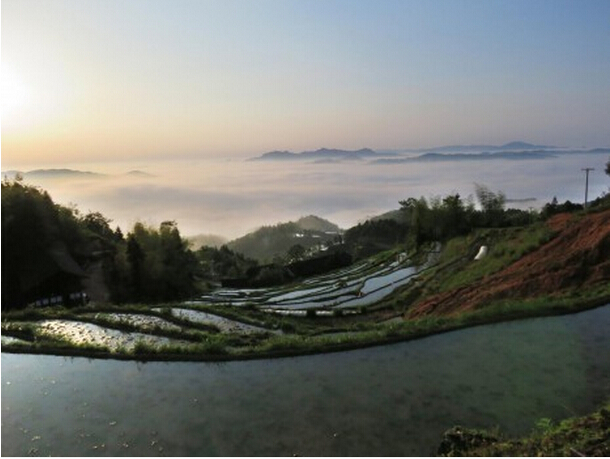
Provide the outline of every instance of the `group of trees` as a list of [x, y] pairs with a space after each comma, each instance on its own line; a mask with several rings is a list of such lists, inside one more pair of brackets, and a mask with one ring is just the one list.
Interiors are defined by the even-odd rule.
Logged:
[[139, 222], [135, 224], [131, 232], [117, 243], [112, 258], [106, 259], [106, 268], [108, 283], [114, 300], [120, 302], [130, 301], [141, 302], [154, 302], [175, 300], [193, 295], [196, 290], [196, 273], [198, 264], [196, 256], [188, 247], [187, 241], [182, 238], [174, 221], [165, 221], [156, 229]]
[[450, 195], [443, 198], [434, 198], [427, 200], [422, 197], [418, 199], [410, 198], [406, 200], [400, 201], [401, 209], [406, 215], [409, 240], [417, 246], [428, 241], [440, 241], [447, 240], [453, 237], [469, 233], [475, 227], [500, 227], [524, 225], [532, 222], [535, 217], [534, 212], [515, 209], [505, 210], [506, 196], [502, 191], [494, 192], [484, 185], [475, 184], [475, 192], [480, 208], [476, 208], [473, 197], [469, 197], [465, 202], [459, 194]]
[[197, 272], [198, 276], [206, 279], [239, 278], [246, 276], [248, 271], [258, 265], [258, 261], [246, 257], [242, 254], [231, 250], [225, 244], [219, 248], [204, 246], [198, 249], [195, 254], [199, 262]]
[[[469, 233], [475, 227], [496, 227], [519, 226], [531, 223], [538, 217], [537, 212], [514, 209], [505, 209], [506, 197], [502, 191], [495, 192], [483, 185], [475, 184], [475, 195], [480, 207], [475, 206], [475, 199], [470, 196], [465, 200], [457, 193], [442, 198], [436, 197], [429, 199], [423, 198], [409, 198], [400, 202], [402, 215], [400, 219], [384, 219], [370, 220], [348, 230], [345, 235], [345, 240], [357, 258], [365, 256], [399, 242], [405, 242], [417, 247], [426, 242], [447, 240], [457, 236]], [[561, 205], [556, 204], [557, 209], [568, 208], [571, 204]]]
[[198, 259], [180, 234], [175, 222], [163, 222], [157, 230], [137, 222], [125, 237], [119, 227], [114, 230], [110, 227], [111, 221], [98, 212], [80, 213], [76, 208], [56, 205], [46, 191], [23, 183], [21, 179], [3, 180], [2, 188], [2, 309], [21, 307], [38, 299], [48, 297], [64, 297], [75, 289], [80, 289], [87, 269], [95, 264], [102, 263], [106, 286], [115, 302], [164, 301], [187, 297], [195, 292]]
[[[45, 280], [55, 275], [61, 268], [60, 264], [65, 260], [83, 262], [86, 254], [86, 236], [74, 210], [66, 207], [55, 205], [47, 193], [36, 188], [23, 184], [21, 180], [9, 181], [4, 179], [1, 190], [2, 258], [2, 309], [22, 306], [41, 293], [38, 288]], [[48, 294], [58, 295], [62, 293], [64, 280], [60, 278], [56, 290]], [[77, 274], [67, 272], [66, 281]]]
[[364, 258], [382, 250], [388, 249], [405, 241], [409, 230], [408, 226], [401, 222], [391, 219], [377, 219], [375, 220], [368, 220], [353, 227], [347, 230], [344, 235], [345, 244], [356, 259]]

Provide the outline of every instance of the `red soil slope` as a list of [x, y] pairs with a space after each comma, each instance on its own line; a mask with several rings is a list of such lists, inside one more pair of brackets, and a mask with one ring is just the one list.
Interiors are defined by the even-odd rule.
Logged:
[[548, 226], [559, 234], [550, 241], [506, 268], [473, 284], [433, 296], [414, 306], [408, 313], [408, 317], [419, 317], [427, 315], [446, 315], [481, 308], [493, 301], [508, 298], [529, 298], [542, 295], [550, 295], [577, 287], [584, 288], [597, 284], [610, 282], [610, 210], [592, 214], [576, 220], [569, 214], [556, 215], [548, 221]]

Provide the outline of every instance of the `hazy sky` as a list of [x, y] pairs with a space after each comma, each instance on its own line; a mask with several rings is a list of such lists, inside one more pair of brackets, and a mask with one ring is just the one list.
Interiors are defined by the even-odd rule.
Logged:
[[458, 143], [502, 143], [516, 139], [567, 146], [610, 146], [610, 0], [494, 1], [221, 0], [217, 1], [151, 0], [50, 1], [2, 0], [2, 166], [48, 164], [79, 160], [117, 160], [128, 158], [202, 156], [252, 156], [273, 149], [360, 148], [406, 148]]

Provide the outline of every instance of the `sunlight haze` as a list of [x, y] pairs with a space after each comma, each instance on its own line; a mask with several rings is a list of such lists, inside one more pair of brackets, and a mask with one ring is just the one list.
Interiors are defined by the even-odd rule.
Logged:
[[610, 72], [609, 2], [599, 1], [477, 2], [473, 1], [401, 2], [327, 1], [6, 1], [2, 1], [2, 165], [149, 157], [253, 156], [269, 150], [364, 147], [394, 149], [461, 143], [501, 143], [516, 139], [570, 146], [609, 146], [610, 93], [607, 76]]
[[516, 199], [537, 198], [522, 205], [539, 208], [551, 198], [583, 200], [582, 166], [597, 168], [590, 176], [591, 197], [608, 189], [603, 174], [607, 153], [524, 160], [412, 162], [379, 165], [371, 158], [357, 161], [249, 162], [269, 151], [314, 151], [322, 148], [352, 150], [370, 148], [384, 155], [416, 155], [412, 149], [474, 144], [473, 153], [515, 141], [563, 149], [610, 147], [610, 32], [610, 1], [255, 1], [106, 1], [4, 0], [2, 4], [2, 172], [68, 168], [107, 176], [25, 174], [27, 182], [44, 187], [58, 203], [76, 205], [83, 211], [99, 211], [126, 230], [139, 220], [155, 225], [166, 220], [176, 220], [185, 234], [214, 233], [234, 238], [258, 227], [311, 214], [327, 218], [345, 228], [396, 207], [402, 198], [451, 194], [472, 195], [474, 182], [488, 184]]
[[598, 457], [610, 450], [610, 0], [0, 0], [0, 151], [2, 187], [1, 366], [1, 456], [220, 457]]

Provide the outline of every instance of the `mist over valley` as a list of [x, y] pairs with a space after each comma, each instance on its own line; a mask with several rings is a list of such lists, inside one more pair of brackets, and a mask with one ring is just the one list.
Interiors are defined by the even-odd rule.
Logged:
[[[55, 201], [65, 205], [74, 204], [83, 212], [98, 211], [113, 220], [112, 224], [128, 230], [137, 220], [155, 226], [166, 220], [175, 220], [185, 236], [214, 235], [217, 242], [236, 239], [263, 226], [296, 220], [307, 215], [318, 215], [346, 229], [369, 218], [399, 208], [398, 202], [409, 197], [431, 197], [459, 193], [464, 199], [474, 194], [474, 183], [481, 183], [506, 194], [509, 207], [538, 209], [555, 197], [560, 201], [584, 202], [584, 167], [595, 167], [589, 178], [589, 198], [595, 198], [609, 189], [603, 172], [610, 149], [561, 149], [519, 142], [508, 144], [517, 150], [490, 146], [453, 146], [388, 154], [368, 150], [368, 159], [359, 161], [342, 160], [350, 151], [321, 149], [315, 156], [305, 155], [309, 160], [276, 160], [254, 161], [250, 158], [157, 160], [132, 162], [72, 163], [56, 168], [7, 168], [2, 175], [10, 178], [19, 169], [26, 183], [40, 186], [49, 192]], [[332, 160], [320, 162], [326, 151]]]

